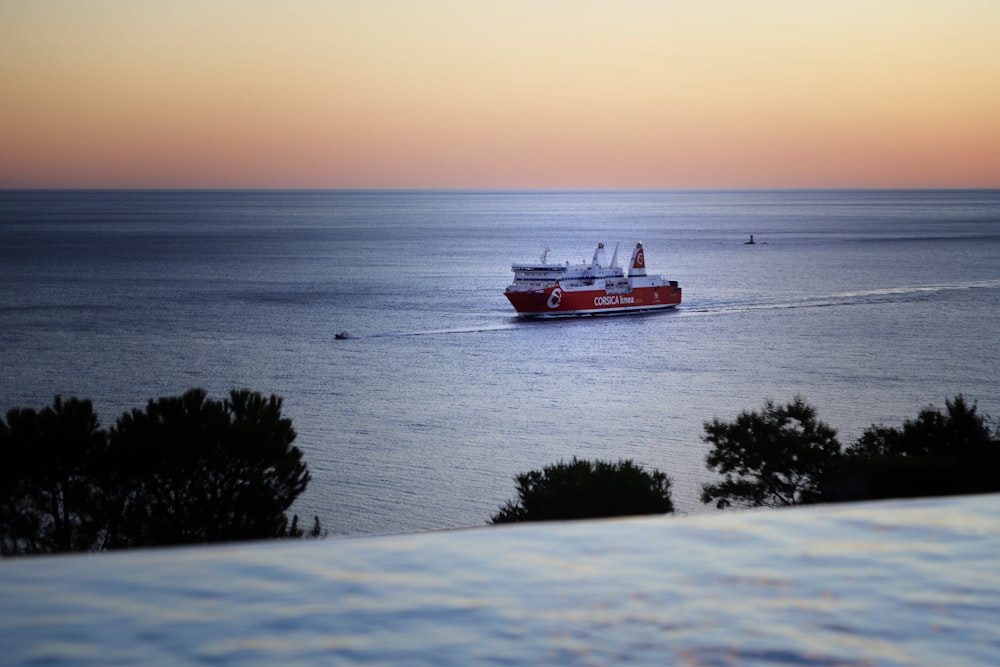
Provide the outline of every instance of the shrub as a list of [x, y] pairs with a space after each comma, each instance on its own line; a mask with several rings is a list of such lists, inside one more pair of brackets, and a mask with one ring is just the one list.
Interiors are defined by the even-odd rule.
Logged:
[[542, 469], [520, 474], [516, 477], [518, 494], [517, 502], [509, 501], [490, 519], [492, 524], [533, 521], [578, 519], [646, 514], [663, 514], [673, 512], [669, 477], [660, 471], [647, 472], [629, 460], [622, 460], [616, 463], [574, 459], [569, 463], [560, 462]]

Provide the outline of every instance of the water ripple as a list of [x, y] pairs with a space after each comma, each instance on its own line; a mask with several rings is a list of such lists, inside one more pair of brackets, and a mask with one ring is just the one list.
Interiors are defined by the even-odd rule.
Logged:
[[1000, 571], [994, 558], [1000, 543], [1000, 495], [735, 513], [680, 519], [651, 518], [499, 527], [375, 538], [332, 539], [313, 543], [271, 543], [13, 560], [0, 563], [0, 651], [7, 664], [332, 664], [499, 665], [544, 664], [600, 665], [621, 663], [705, 665], [995, 665], [1000, 659], [1000, 644], [995, 629], [1000, 616]]

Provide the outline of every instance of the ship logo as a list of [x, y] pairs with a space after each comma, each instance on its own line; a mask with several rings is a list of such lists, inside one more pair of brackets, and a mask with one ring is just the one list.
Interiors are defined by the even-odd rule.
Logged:
[[555, 309], [559, 307], [561, 303], [562, 295], [562, 291], [560, 287], [555, 287], [552, 291], [547, 301], [547, 306], [551, 309]]

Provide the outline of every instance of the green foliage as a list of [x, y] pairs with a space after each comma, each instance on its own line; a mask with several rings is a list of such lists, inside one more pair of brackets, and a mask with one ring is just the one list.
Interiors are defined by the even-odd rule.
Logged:
[[[209, 400], [203, 390], [193, 389], [181, 396], [150, 401], [144, 411], [136, 409], [122, 415], [109, 433], [100, 429], [89, 401], [55, 399], [54, 405], [36, 414], [33, 410], [12, 410], [0, 425], [0, 449], [7, 463], [0, 474], [0, 547], [4, 554], [114, 549], [129, 547], [302, 536], [295, 517], [290, 527], [286, 512], [308, 483], [309, 475], [300, 450], [292, 445], [295, 435], [290, 420], [281, 416], [281, 399], [248, 391], [233, 391], [225, 401]], [[321, 535], [318, 518], [310, 535]]]
[[961, 394], [953, 400], [946, 400], [945, 412], [931, 406], [922, 409], [915, 420], [906, 420], [900, 429], [877, 426], [870, 426], [857, 442], [844, 452], [850, 456], [864, 458], [887, 456], [906, 458], [967, 456], [981, 453], [996, 446], [996, 435], [991, 428], [988, 417], [979, 414], [975, 404], [970, 406]]
[[141, 546], [270, 538], [287, 534], [288, 524], [285, 512], [306, 487], [309, 477], [299, 449], [291, 445], [296, 435], [289, 420], [281, 417], [281, 400], [273, 395], [268, 399], [248, 391], [233, 391], [226, 401], [207, 400], [204, 390], [193, 389], [181, 396], [150, 401], [145, 411], [134, 410], [121, 416], [110, 434], [112, 455], [127, 466], [126, 511], [120, 540], [113, 546]]
[[[232, 392], [225, 401], [210, 400], [202, 389], [192, 389], [182, 396], [162, 398], [122, 415], [108, 432], [101, 428], [90, 401], [59, 398], [43, 410], [13, 409], [0, 424], [0, 554], [31, 554], [284, 537], [325, 536], [317, 517], [307, 533], [286, 513], [310, 479], [290, 421], [281, 414], [282, 399], [245, 390]], [[712, 445], [705, 462], [722, 480], [703, 486], [701, 500], [721, 508], [792, 505], [817, 502], [1000, 491], [1000, 429], [959, 394], [943, 411], [929, 406], [899, 428], [873, 425], [852, 445], [843, 451], [833, 429], [816, 419], [816, 410], [798, 397], [782, 407], [769, 400], [761, 412], [742, 412], [734, 422], [705, 422], [703, 441]], [[489, 521], [494, 524], [527, 521], [562, 520], [673, 512], [669, 477], [660, 471], [647, 472], [629, 460], [613, 462], [576, 460], [517, 475], [518, 501], [508, 501]]]
[[722, 475], [722, 482], [703, 485], [701, 500], [704, 504], [715, 503], [719, 509], [735, 505], [745, 507], [773, 507], [819, 502], [824, 485], [835, 471], [841, 448], [834, 430], [816, 418], [816, 410], [798, 397], [783, 407], [768, 400], [762, 412], [743, 411], [732, 424], [715, 420], [704, 424], [704, 441], [713, 446], [706, 458], [707, 467]]
[[560, 462], [542, 469], [517, 475], [518, 502], [509, 501], [491, 519], [490, 523], [495, 524], [530, 521], [563, 520], [647, 514], [663, 514], [673, 512], [669, 477], [660, 471], [647, 472], [629, 460], [622, 460], [617, 463], [574, 459], [569, 463]]
[[857, 497], [876, 499], [900, 497], [933, 496], [1000, 491], [1000, 439], [988, 416], [978, 413], [976, 404], [969, 405], [961, 394], [947, 401], [945, 411], [929, 406], [922, 409], [915, 420], [906, 420], [900, 428], [873, 425], [846, 451], [841, 477], [853, 483]]
[[6, 424], [0, 419], [0, 451], [4, 464], [0, 470], [0, 553], [39, 553], [95, 550], [103, 541], [103, 517], [97, 481], [107, 441], [106, 434], [100, 429], [90, 401], [56, 397], [52, 406], [37, 412], [31, 409], [15, 409], [8, 412]]

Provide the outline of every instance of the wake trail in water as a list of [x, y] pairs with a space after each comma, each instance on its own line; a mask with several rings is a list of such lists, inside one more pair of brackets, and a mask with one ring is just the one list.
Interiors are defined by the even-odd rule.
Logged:
[[[671, 314], [681, 317], [699, 317], [763, 311], [855, 306], [908, 301], [947, 291], [974, 289], [1000, 289], [1000, 280], [988, 280], [956, 283], [891, 287], [841, 292], [790, 299], [698, 302], [694, 301], [670, 310], [654, 313], [645, 312], [608, 315], [603, 317], [618, 317], [659, 316]], [[484, 326], [381, 332], [354, 335], [350, 333], [344, 335], [344, 339], [392, 338], [484, 333], [506, 331], [527, 325], [589, 318], [521, 319], [512, 317], [502, 324]]]
[[348, 333], [343, 338], [344, 340], [361, 339], [410, 337], [459, 334], [487, 333], [508, 330], [513, 328], [517, 325], [513, 322], [504, 325], [450, 328], [403, 331], [380, 332], [365, 334], [354, 334]]
[[939, 293], [959, 290], [976, 289], [1000, 289], [1000, 280], [989, 280], [957, 283], [893, 287], [833, 293], [825, 295], [815, 295], [787, 300], [778, 299], [771, 301], [766, 300], [725, 302], [721, 301], [703, 304], [693, 304], [678, 311], [684, 316], [696, 316], [717, 315], [767, 310], [837, 307], [911, 301]]

